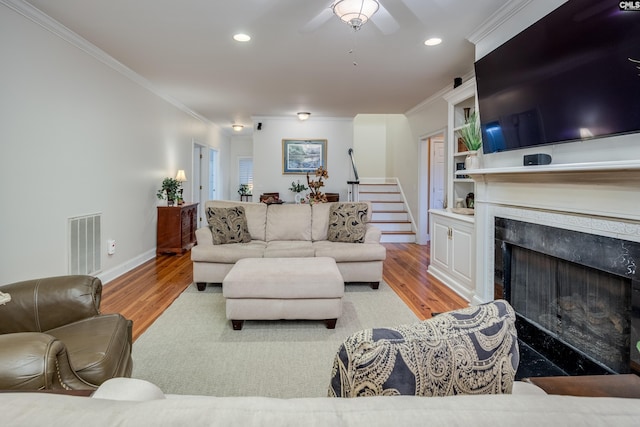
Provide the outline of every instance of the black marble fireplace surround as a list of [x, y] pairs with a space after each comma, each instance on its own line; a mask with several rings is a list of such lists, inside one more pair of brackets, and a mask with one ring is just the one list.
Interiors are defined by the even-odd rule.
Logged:
[[640, 243], [520, 221], [495, 217], [495, 297], [509, 301], [516, 311], [521, 353], [520, 367], [517, 377], [560, 375], [584, 375], [640, 372], [640, 351], [637, 347], [640, 337]]

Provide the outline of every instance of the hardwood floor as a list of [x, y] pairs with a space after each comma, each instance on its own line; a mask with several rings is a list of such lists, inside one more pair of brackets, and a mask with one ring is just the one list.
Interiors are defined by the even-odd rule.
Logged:
[[[133, 339], [137, 339], [153, 322], [193, 281], [190, 253], [182, 255], [162, 255], [117, 278], [104, 286], [101, 307], [103, 313], [120, 313], [133, 321]], [[430, 318], [432, 312], [443, 312], [467, 306], [466, 301], [435, 279], [427, 275], [427, 268], [429, 264], [429, 246], [399, 243], [386, 243], [387, 257], [384, 263], [383, 278], [420, 319]]]

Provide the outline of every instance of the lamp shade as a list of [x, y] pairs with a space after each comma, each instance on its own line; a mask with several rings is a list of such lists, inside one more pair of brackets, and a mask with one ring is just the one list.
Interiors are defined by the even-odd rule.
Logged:
[[180, 182], [184, 182], [187, 181], [186, 175], [184, 170], [178, 170], [177, 174], [175, 179]]
[[341, 20], [357, 30], [364, 24], [376, 13], [379, 8], [379, 3], [375, 0], [339, 0], [332, 6], [334, 14], [340, 18]]

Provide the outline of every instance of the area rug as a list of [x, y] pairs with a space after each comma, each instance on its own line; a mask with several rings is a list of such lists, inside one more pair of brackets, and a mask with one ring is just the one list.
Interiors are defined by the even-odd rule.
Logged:
[[338, 348], [347, 336], [361, 329], [399, 325], [419, 321], [415, 315], [385, 282], [381, 282], [378, 290], [359, 284], [346, 285], [343, 301], [343, 315], [339, 318], [335, 330], [326, 329], [323, 321], [245, 321], [242, 331], [234, 331], [225, 315], [225, 304], [220, 285], [209, 285], [204, 292], [199, 292], [193, 283], [173, 303], [133, 344], [133, 377], [150, 381], [158, 386], [167, 394], [177, 394], [225, 396], [263, 396], [285, 398], [326, 396], [334, 357]]

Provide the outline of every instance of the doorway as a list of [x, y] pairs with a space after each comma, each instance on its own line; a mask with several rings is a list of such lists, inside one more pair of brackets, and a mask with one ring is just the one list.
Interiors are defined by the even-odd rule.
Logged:
[[429, 209], [443, 209], [445, 201], [445, 130], [443, 129], [434, 133], [421, 137], [419, 141], [419, 178], [418, 187], [419, 195], [418, 199], [419, 209], [419, 213], [417, 223], [417, 244], [426, 245], [429, 241], [430, 220]]
[[197, 224], [200, 228], [204, 223], [204, 201], [216, 199], [217, 189], [218, 154], [217, 150], [208, 147], [193, 140], [193, 173], [192, 198], [193, 202], [198, 203], [198, 219]]

